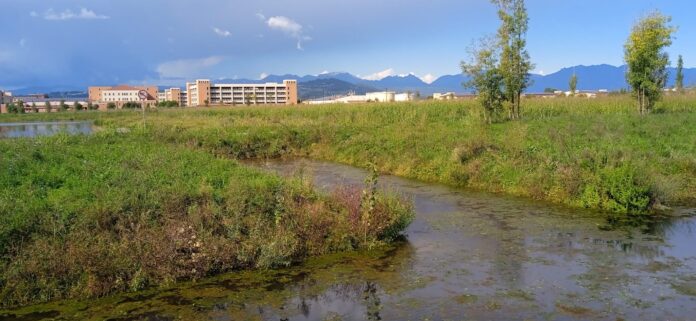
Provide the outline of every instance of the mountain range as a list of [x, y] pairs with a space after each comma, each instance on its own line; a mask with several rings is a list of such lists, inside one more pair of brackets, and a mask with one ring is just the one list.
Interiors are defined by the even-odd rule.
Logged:
[[[461, 74], [445, 75], [440, 77], [431, 83], [426, 83], [416, 76], [411, 74], [402, 76], [391, 76], [378, 80], [366, 80], [346, 72], [334, 72], [315, 75], [308, 75], [302, 76], [289, 74], [281, 75], [269, 75], [260, 80], [238, 79], [223, 79], [213, 80], [217, 83], [255, 83], [278, 82], [288, 79], [298, 80], [300, 98], [304, 100], [339, 95], [343, 95], [353, 92], [357, 94], [373, 91], [381, 91], [385, 90], [402, 92], [409, 91], [417, 91], [423, 96], [438, 92], [451, 92], [464, 93], [468, 91], [461, 85], [467, 81], [467, 77]], [[626, 66], [603, 65], [579, 66], [564, 68], [554, 73], [546, 75], [532, 74], [531, 78], [532, 84], [526, 92], [537, 93], [543, 92], [547, 89], [568, 90], [568, 82], [574, 72], [578, 78], [578, 90], [598, 90], [603, 89], [613, 91], [628, 88], [625, 78]], [[30, 93], [60, 91], [85, 90], [84, 88], [73, 88], [69, 86], [44, 86], [14, 90], [17, 95]], [[696, 85], [696, 68], [684, 68], [685, 85]], [[670, 78], [667, 86], [673, 86], [676, 72], [674, 68], [669, 68]]]

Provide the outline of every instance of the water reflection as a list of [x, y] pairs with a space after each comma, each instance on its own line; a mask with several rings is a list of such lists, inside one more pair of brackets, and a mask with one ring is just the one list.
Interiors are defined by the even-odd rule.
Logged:
[[78, 134], [88, 134], [92, 133], [92, 122], [86, 121], [80, 121], [76, 122], [48, 122], [26, 123], [0, 123], [0, 138], [36, 137], [39, 136], [51, 136], [59, 133]]

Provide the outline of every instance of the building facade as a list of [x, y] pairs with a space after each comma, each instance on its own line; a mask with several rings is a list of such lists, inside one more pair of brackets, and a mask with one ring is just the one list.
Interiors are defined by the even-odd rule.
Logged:
[[[119, 85], [121, 86], [107, 87], [104, 86], [88, 87], [88, 101], [95, 103], [117, 103], [117, 105], [128, 102], [142, 102], [143, 100], [147, 103], [156, 103], [158, 99], [158, 88], [155, 86], [137, 86]], [[145, 100], [139, 95], [143, 91], [146, 95]]]
[[186, 84], [186, 105], [191, 107], [210, 105], [256, 105], [260, 104], [265, 105], [294, 105], [298, 103], [298, 88], [296, 80], [284, 80], [282, 84], [276, 83], [254, 84], [211, 84], [210, 80], [205, 79]]

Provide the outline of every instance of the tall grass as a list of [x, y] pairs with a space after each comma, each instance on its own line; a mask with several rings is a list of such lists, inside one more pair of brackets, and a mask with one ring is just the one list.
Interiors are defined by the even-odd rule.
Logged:
[[[632, 97], [619, 95], [594, 99], [578, 98], [528, 99], [523, 102], [523, 120], [483, 125], [480, 108], [475, 100], [452, 102], [310, 106], [270, 107], [229, 107], [168, 110], [149, 114], [148, 133], [153, 139], [177, 145], [184, 145], [236, 158], [304, 156], [362, 166], [372, 160], [380, 171], [417, 179], [516, 195], [628, 215], [646, 213], [663, 205], [693, 204], [696, 200], [696, 126], [696, 95], [667, 95], [656, 107], [653, 115], [639, 116]], [[96, 119], [104, 127], [137, 126], [139, 119], [133, 112], [70, 114], [70, 118]], [[44, 115], [23, 116], [7, 119], [30, 119], [49, 117]]]
[[193, 279], [237, 269], [287, 266], [311, 256], [366, 247], [392, 241], [411, 221], [413, 214], [409, 204], [391, 196], [379, 195], [375, 214], [364, 220], [353, 220], [351, 193], [319, 194], [303, 181], [289, 181], [241, 166], [233, 160], [217, 158], [208, 153], [175, 144], [162, 144], [141, 131], [122, 136], [111, 130], [105, 130], [92, 136], [61, 136], [35, 139], [0, 140], [0, 286], [0, 305], [18, 305], [64, 298], [91, 297], [167, 284], [184, 279]]

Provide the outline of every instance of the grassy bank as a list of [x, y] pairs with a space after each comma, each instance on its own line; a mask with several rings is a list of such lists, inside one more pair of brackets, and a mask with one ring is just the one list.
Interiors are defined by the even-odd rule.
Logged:
[[[364, 205], [360, 189], [344, 189], [329, 195], [319, 195], [303, 180], [288, 181], [241, 166], [236, 161], [217, 157], [204, 151], [153, 140], [150, 132], [133, 131], [128, 134], [117, 134], [115, 130], [107, 129], [91, 136], [60, 136], [47, 138], [0, 140], [0, 306], [18, 305], [58, 299], [103, 296], [111, 293], [169, 284], [178, 280], [193, 279], [236, 269], [280, 267], [301, 261], [308, 257], [332, 252], [356, 249], [392, 241], [411, 222], [412, 211], [408, 204], [393, 197], [378, 195], [369, 210]], [[113, 113], [114, 119], [131, 120], [130, 113]]]
[[[637, 114], [634, 101], [626, 95], [592, 99], [577, 98], [533, 99], [524, 101], [523, 120], [484, 126], [479, 107], [476, 101], [285, 107], [233, 107], [163, 110], [148, 115], [149, 135], [155, 140], [192, 147], [235, 158], [279, 157], [285, 155], [298, 155], [362, 166], [373, 161], [380, 171], [417, 179], [521, 196], [579, 207], [597, 209], [620, 214], [643, 214], [662, 205], [694, 204], [696, 198], [696, 95], [671, 95], [657, 105], [654, 114], [642, 117]], [[62, 114], [56, 117], [97, 120], [97, 124], [107, 127], [140, 127], [140, 114], [127, 112]], [[33, 115], [22, 119], [37, 119], [57, 116], [51, 115]]]

